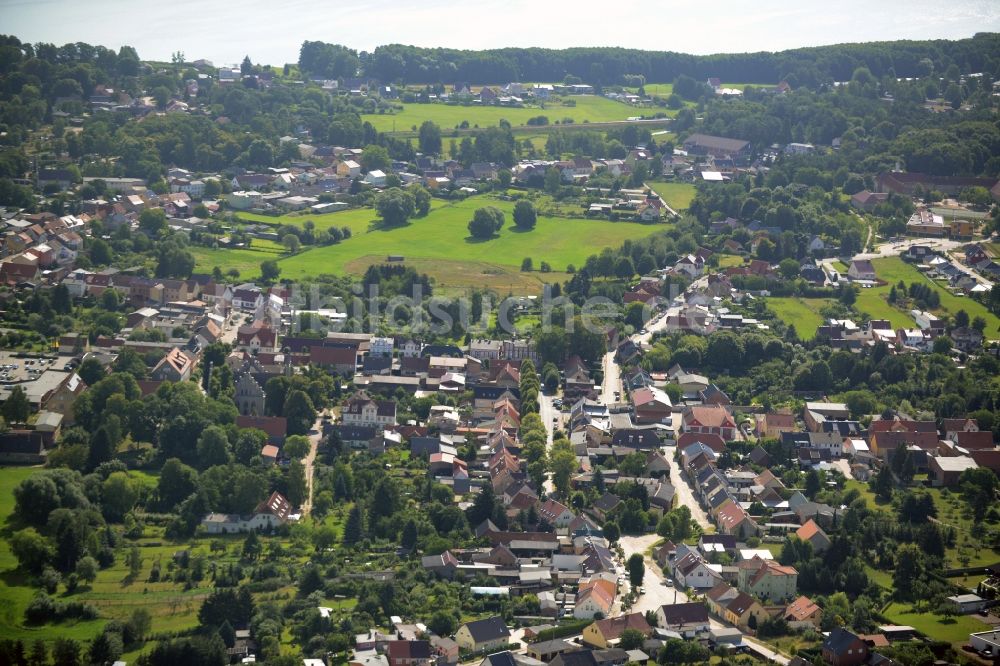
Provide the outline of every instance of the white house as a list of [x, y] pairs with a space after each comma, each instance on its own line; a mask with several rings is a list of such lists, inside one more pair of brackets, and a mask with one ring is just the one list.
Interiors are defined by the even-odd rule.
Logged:
[[876, 280], [876, 273], [873, 265], [870, 260], [853, 260], [848, 270], [848, 277], [857, 281], [872, 281]]
[[369, 350], [369, 356], [390, 357], [393, 355], [394, 345], [394, 340], [390, 337], [382, 337], [376, 336], [371, 339]]
[[384, 187], [386, 183], [386, 174], [380, 170], [371, 170], [365, 177], [363, 180], [374, 187]]
[[259, 192], [255, 191], [234, 191], [226, 196], [227, 203], [232, 208], [239, 210], [245, 210], [253, 208], [260, 205], [263, 199], [263, 195]]
[[291, 513], [291, 504], [279, 492], [274, 492], [269, 498], [258, 505], [253, 514], [249, 515], [211, 513], [205, 516], [201, 523], [207, 534], [220, 534], [246, 532], [256, 530], [268, 530], [273, 529], [287, 522]]
[[359, 392], [348, 401], [342, 409], [342, 420], [344, 425], [352, 426], [389, 427], [396, 424], [396, 403], [392, 401], [374, 400], [363, 392]]

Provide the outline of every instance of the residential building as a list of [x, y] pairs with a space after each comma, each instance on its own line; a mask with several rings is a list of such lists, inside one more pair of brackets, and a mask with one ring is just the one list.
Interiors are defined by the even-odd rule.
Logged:
[[194, 367], [194, 361], [180, 349], [175, 347], [160, 360], [151, 372], [150, 376], [153, 381], [167, 381], [176, 382], [187, 381], [191, 376], [192, 371]]
[[695, 602], [665, 605], [656, 610], [658, 628], [676, 632], [685, 638], [695, 638], [697, 635], [708, 631], [710, 624], [708, 610], [704, 604]]
[[795, 533], [796, 537], [802, 541], [809, 542], [812, 546], [814, 552], [821, 553], [827, 549], [831, 544], [830, 539], [822, 529], [813, 519], [809, 519], [806, 523], [799, 528]]
[[368, 394], [362, 391], [356, 394], [346, 402], [342, 409], [342, 421], [344, 425], [355, 426], [369, 426], [382, 428], [396, 425], [396, 403], [392, 401], [372, 399]]
[[749, 561], [740, 562], [738, 566], [738, 588], [742, 591], [761, 599], [773, 602], [789, 600], [795, 597], [797, 589], [797, 570], [793, 567], [779, 564], [772, 560], [762, 560], [756, 557]]
[[801, 596], [788, 605], [783, 612], [783, 617], [792, 629], [803, 629], [810, 628], [815, 629], [819, 627], [822, 619], [822, 609], [814, 602], [805, 596]]
[[681, 428], [683, 432], [718, 434], [725, 440], [733, 440], [736, 436], [736, 424], [729, 412], [722, 406], [712, 405], [714, 406], [697, 406], [687, 407], [682, 414], [682, 421]]
[[201, 522], [207, 534], [221, 534], [273, 529], [287, 522], [291, 513], [292, 506], [285, 497], [278, 492], [274, 492], [268, 499], [260, 503], [252, 514], [248, 516], [243, 516], [236, 514], [222, 514], [210, 513]]
[[495, 616], [489, 618], [478, 620], [464, 624], [456, 631], [454, 639], [464, 653], [472, 653], [494, 651], [508, 644], [511, 633], [501, 617]]
[[598, 615], [605, 617], [610, 614], [616, 594], [616, 584], [602, 577], [593, 577], [580, 583], [578, 589], [574, 611], [574, 617], [578, 619], [592, 619]]
[[859, 666], [867, 661], [869, 656], [869, 649], [867, 643], [851, 631], [837, 626], [830, 633], [822, 644], [822, 656], [824, 661], [832, 666]]
[[620, 616], [598, 620], [584, 629], [582, 638], [585, 643], [596, 648], [606, 648], [616, 644], [622, 633], [627, 629], [631, 629], [641, 632], [644, 636], [648, 637], [652, 634], [652, 630], [642, 613], [631, 613]]

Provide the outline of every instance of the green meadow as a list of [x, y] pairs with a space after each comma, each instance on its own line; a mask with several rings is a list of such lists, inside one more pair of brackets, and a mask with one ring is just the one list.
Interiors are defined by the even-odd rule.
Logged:
[[816, 298], [778, 297], [767, 297], [767, 304], [777, 317], [787, 324], [794, 325], [798, 336], [804, 340], [812, 339], [815, 335], [817, 327], [823, 324], [824, 319], [820, 312], [822, 308], [832, 303], [832, 299]]
[[663, 181], [647, 181], [645, 185], [653, 190], [673, 209], [678, 212], [686, 210], [690, 205], [696, 193], [696, 189], [694, 185], [689, 183], [667, 182]]
[[548, 117], [550, 124], [570, 118], [573, 123], [623, 121], [651, 110], [635, 108], [603, 97], [591, 95], [583, 95], [566, 98], [576, 104], [565, 106], [560, 98], [547, 102], [540, 102], [538, 106], [521, 108], [492, 106], [447, 104], [442, 103], [406, 104], [401, 112], [363, 115], [362, 120], [370, 123], [380, 132], [413, 132], [425, 121], [429, 120], [437, 124], [444, 130], [456, 128], [466, 120], [471, 128], [478, 127], [483, 128], [496, 126], [504, 119], [513, 126], [526, 126], [528, 119], [542, 115]]
[[[884, 286], [858, 289], [855, 309], [873, 319], [887, 319], [895, 329], [916, 327], [915, 323], [909, 312], [888, 303], [888, 295], [891, 287], [902, 280], [907, 287], [914, 282], [928, 285], [938, 292], [942, 306], [934, 312], [939, 315], [953, 315], [961, 309], [965, 310], [971, 318], [983, 317], [987, 324], [985, 334], [988, 339], [997, 339], [1000, 335], [1000, 318], [990, 312], [980, 303], [967, 297], [955, 295], [933, 280], [920, 273], [916, 268], [897, 257], [873, 259], [877, 277], [889, 283]], [[768, 298], [768, 305], [782, 321], [795, 325], [800, 338], [809, 339], [815, 335], [815, 326], [823, 321], [818, 309], [829, 303], [829, 299], [805, 299], [797, 297], [777, 298]], [[847, 267], [837, 262], [832, 262], [835, 268], [845, 274]]]
[[[526, 232], [515, 229], [512, 219], [513, 202], [479, 196], [456, 202], [435, 201], [435, 206], [427, 217], [412, 219], [408, 225], [384, 230], [376, 227], [377, 217], [372, 209], [360, 209], [322, 216], [288, 216], [272, 218], [241, 213], [240, 218], [250, 221], [299, 224], [310, 218], [320, 228], [332, 226], [349, 226], [353, 236], [338, 244], [307, 249], [295, 255], [281, 255], [266, 249], [227, 249], [193, 248], [198, 270], [210, 272], [216, 264], [224, 271], [235, 267], [244, 279], [259, 275], [259, 262], [277, 258], [283, 277], [294, 279], [324, 274], [361, 274], [370, 264], [384, 261], [388, 255], [403, 255], [409, 263], [437, 278], [440, 284], [456, 288], [485, 285], [515, 293], [537, 293], [544, 283], [565, 278], [561, 274], [569, 264], [581, 266], [588, 256], [606, 247], [619, 246], [624, 240], [644, 238], [668, 226], [592, 219], [539, 216], [537, 226]], [[467, 227], [476, 208], [492, 204], [505, 212], [506, 223], [500, 233], [487, 241], [470, 238]], [[536, 272], [545, 261], [554, 273], [519, 273], [521, 262], [527, 257], [532, 258]]]

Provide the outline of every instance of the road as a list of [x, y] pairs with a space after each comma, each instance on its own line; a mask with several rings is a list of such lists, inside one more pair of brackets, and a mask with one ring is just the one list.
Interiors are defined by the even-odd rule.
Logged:
[[[620, 400], [621, 385], [620, 370], [618, 365], [615, 361], [615, 352], [607, 352], [602, 359], [602, 367], [603, 377], [601, 395], [601, 401], [606, 405], [610, 405]], [[616, 399], [615, 392], [619, 392], [619, 395]]]
[[648, 611], [655, 611], [664, 605], [671, 605], [677, 603], [686, 603], [689, 599], [683, 591], [676, 588], [666, 586], [665, 579], [660, 567], [646, 552], [661, 538], [657, 534], [640, 536], [622, 536], [619, 541], [624, 553], [626, 562], [632, 554], [637, 553], [644, 555], [645, 565], [645, 573], [642, 586], [645, 591], [635, 602], [629, 612], [635, 612], [644, 613]]
[[674, 459], [676, 447], [670, 446], [663, 449], [664, 455], [670, 463], [670, 481], [675, 489], [678, 506], [685, 506], [689, 508], [693, 520], [704, 530], [712, 526], [707, 514], [694, 496], [692, 488], [687, 480], [681, 473], [680, 466]]
[[308, 515], [311, 511], [313, 501], [314, 487], [314, 464], [317, 453], [319, 443], [322, 437], [323, 428], [322, 425], [322, 413], [318, 415], [313, 427], [309, 432], [308, 436], [310, 443], [310, 449], [306, 457], [302, 459], [307, 486], [307, 496], [301, 508], [301, 512], [303, 516]]
[[[547, 436], [546, 448], [548, 453], [551, 449], [554, 439], [554, 433], [557, 426], [562, 428], [562, 415], [560, 410], [556, 409], [553, 402], [557, 396], [539, 393], [539, 415], [546, 430]], [[554, 487], [551, 480], [551, 474], [547, 473], [544, 485], [544, 491], [548, 494], [554, 493]]]
[[[626, 560], [634, 553], [643, 554], [645, 563], [645, 571], [642, 585], [644, 592], [634, 603], [629, 612], [645, 613], [658, 610], [661, 606], [690, 602], [689, 598], [685, 592], [667, 584], [661, 569], [647, 553], [660, 538], [656, 535], [646, 535], [636, 537], [624, 536], [619, 541]], [[755, 651], [760, 655], [782, 666], [788, 666], [790, 659], [758, 641], [743, 634], [742, 639], [746, 644], [752, 644]], [[709, 620], [710, 627], [714, 629], [729, 628], [733, 626], [710, 615]], [[614, 615], [622, 614], [622, 610], [616, 606]], [[627, 579], [625, 585], [627, 590]]]

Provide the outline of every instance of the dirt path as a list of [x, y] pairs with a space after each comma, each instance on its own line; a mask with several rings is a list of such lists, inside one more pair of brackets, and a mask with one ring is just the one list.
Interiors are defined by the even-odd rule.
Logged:
[[307, 497], [301, 508], [301, 512], [303, 516], [308, 515], [311, 511], [313, 501], [314, 489], [314, 464], [317, 453], [319, 443], [322, 437], [322, 415], [319, 415], [308, 435], [310, 443], [310, 450], [306, 457], [302, 459], [307, 486]]

